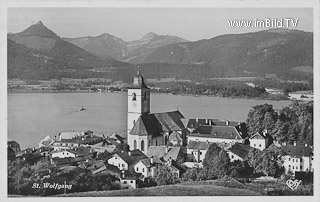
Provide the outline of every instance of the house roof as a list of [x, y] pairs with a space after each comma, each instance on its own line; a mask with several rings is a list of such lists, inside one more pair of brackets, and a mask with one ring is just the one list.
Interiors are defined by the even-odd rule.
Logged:
[[157, 157], [153, 157], [153, 164], [151, 164], [151, 158], [143, 159], [137, 162], [136, 164], [140, 162], [142, 163], [147, 167], [151, 167], [156, 164], [160, 164], [164, 163], [158, 158]]
[[135, 150], [130, 151], [131, 153], [131, 155], [129, 155], [129, 152], [121, 151], [117, 151], [115, 154], [119, 156], [122, 159], [129, 165], [127, 166], [131, 166], [140, 160], [143, 159], [147, 158], [148, 157], [139, 150], [137, 149]]
[[20, 146], [19, 143], [18, 143], [15, 141], [9, 141], [8, 140], [7, 145], [12, 147], [12, 146], [16, 147], [14, 146]]
[[243, 159], [247, 156], [249, 152], [252, 148], [251, 146], [250, 148], [250, 146], [238, 143], [235, 144], [230, 148], [227, 150], [235, 154]]
[[74, 131], [70, 132], [60, 132], [59, 135], [61, 139], [70, 139], [74, 137], [83, 136], [85, 135], [85, 132], [77, 132]]
[[200, 126], [196, 129], [192, 132], [194, 133], [189, 134], [189, 136], [198, 137], [216, 138], [227, 139], [243, 139], [237, 130], [236, 127], [232, 126], [223, 126], [203, 125], [205, 126]]
[[250, 139], [266, 139], [266, 135], [265, 137], [264, 135], [259, 133], [260, 132], [256, 132], [255, 134], [250, 137]]
[[92, 136], [85, 136], [87, 137], [81, 136], [83, 137], [76, 137], [69, 139], [62, 139], [61, 141], [57, 141], [57, 143], [65, 143], [82, 144], [90, 144], [90, 142], [95, 141], [102, 141], [103, 139], [102, 137], [96, 136], [90, 137]]
[[170, 135], [169, 137], [169, 141], [182, 141], [183, 140], [180, 135], [177, 131], [173, 131]]
[[188, 149], [194, 149], [205, 150], [213, 143], [208, 142], [198, 141], [189, 141], [188, 145], [187, 146]]
[[200, 126], [201, 125], [209, 125], [224, 126], [228, 126], [226, 125], [233, 126], [237, 126], [241, 123], [234, 121], [225, 121], [217, 119], [210, 119], [196, 118], [194, 119], [187, 119], [183, 120], [185, 127], [190, 128], [196, 128]]
[[281, 148], [286, 154], [291, 156], [294, 157], [311, 156], [313, 152], [312, 153], [312, 149], [308, 146], [302, 145], [282, 145]]
[[134, 126], [130, 132], [130, 134], [135, 135], [146, 135], [151, 134], [156, 136], [161, 134], [161, 132], [165, 132], [181, 130], [185, 129], [184, 125], [180, 119], [184, 118], [182, 114], [178, 111], [171, 111], [173, 112], [158, 113], [148, 114], [144, 114], [139, 117]]
[[145, 154], [149, 157], [156, 157], [160, 159], [162, 158], [162, 159], [166, 161], [171, 157], [171, 159], [176, 160], [178, 160], [182, 152], [181, 148], [179, 147], [172, 147], [168, 146], [168, 152], [167, 154], [166, 152], [166, 148], [167, 146], [150, 146], [148, 149], [147, 154]]

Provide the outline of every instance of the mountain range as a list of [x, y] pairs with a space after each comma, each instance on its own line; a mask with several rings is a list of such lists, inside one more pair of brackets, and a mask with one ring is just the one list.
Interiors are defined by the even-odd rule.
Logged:
[[[299, 79], [312, 76], [313, 70], [313, 33], [296, 30], [282, 29], [272, 29], [263, 31], [241, 34], [229, 34], [192, 42], [176, 36], [160, 35], [150, 32], [138, 40], [127, 42], [115, 36], [105, 33], [95, 37], [90, 36], [77, 38], [62, 38], [49, 29], [40, 21], [20, 33], [8, 34], [8, 76], [18, 77], [17, 72], [21, 77], [25, 71], [33, 72], [37, 70], [46, 71], [56, 71], [77, 70], [85, 71], [103, 68], [111, 73], [114, 69], [125, 68], [125, 74], [129, 70], [130, 74], [134, 74], [134, 67], [138, 64], [148, 72], [147, 76], [151, 78], [162, 76], [167, 77], [175, 77], [189, 79], [195, 75], [199, 78], [248, 76], [254, 76], [274, 73], [281, 77], [290, 77], [290, 79]], [[86, 73], [80, 77], [92, 76]]]
[[149, 55], [159, 47], [175, 43], [187, 42], [187, 40], [180, 38], [176, 36], [162, 35], [158, 35], [154, 33], [150, 32], [138, 40], [127, 42], [121, 39], [109, 34], [105, 33], [101, 35], [95, 37], [87, 36], [89, 37], [71, 38], [65, 38], [65, 40], [85, 50], [98, 56], [106, 57], [110, 56], [118, 60], [135, 64], [143, 62]]

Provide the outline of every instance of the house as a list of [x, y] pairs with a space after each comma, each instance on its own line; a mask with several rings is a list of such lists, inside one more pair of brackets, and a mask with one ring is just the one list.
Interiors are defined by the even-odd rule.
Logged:
[[16, 153], [21, 151], [21, 149], [19, 143], [18, 143], [15, 141], [8, 141], [7, 144], [7, 146], [11, 148], [12, 150], [12, 151]]
[[126, 172], [123, 170], [120, 177], [121, 187], [121, 189], [134, 189], [138, 188], [138, 182], [140, 181], [139, 176], [141, 175], [134, 173], [130, 173]]
[[207, 142], [200, 141], [196, 141], [190, 140], [187, 146], [187, 161], [190, 162], [203, 162], [204, 159], [206, 154], [207, 150], [212, 143], [205, 141]]
[[159, 166], [163, 164], [163, 162], [159, 159], [155, 157], [149, 157], [151, 158], [143, 159], [139, 160], [138, 162], [134, 164], [134, 170], [136, 173], [140, 173], [145, 177], [143, 178], [152, 177], [156, 177], [159, 167]]
[[16, 154], [14, 150], [9, 146], [7, 146], [7, 159], [10, 160], [15, 160], [16, 156]]
[[267, 130], [266, 130], [262, 133], [264, 134], [259, 134], [261, 133], [257, 132], [249, 138], [250, 146], [257, 149], [261, 150], [261, 151], [269, 147], [269, 146], [272, 142], [272, 138], [267, 132]]
[[150, 146], [146, 155], [150, 158], [153, 157], [160, 159], [163, 161], [168, 161], [170, 157], [172, 160], [182, 163], [185, 161], [185, 156], [182, 150], [183, 149], [179, 147], [167, 146]]
[[114, 155], [109, 159], [108, 160], [108, 164], [116, 166], [120, 169], [118, 170], [127, 170], [132, 173], [134, 172], [134, 168], [133, 167], [135, 163], [142, 159], [146, 159], [148, 157], [139, 150], [137, 148], [136, 150], [128, 151], [129, 152], [121, 151], [116, 151]]
[[110, 138], [114, 140], [118, 143], [120, 144], [124, 143], [124, 138], [116, 133], [115, 133], [111, 135], [110, 134]]
[[72, 158], [84, 156], [94, 156], [94, 152], [95, 153], [93, 149], [91, 149], [83, 147], [79, 147], [79, 148], [70, 149], [55, 151], [54, 150], [51, 154], [51, 158], [67, 158], [71, 157]]
[[239, 143], [235, 143], [231, 148], [227, 149], [227, 152], [229, 156], [230, 161], [232, 162], [236, 160], [238, 160], [243, 161], [247, 156], [250, 150], [254, 148], [251, 146]]
[[[185, 117], [181, 114], [178, 110], [169, 112], [159, 113], [150, 113], [150, 88], [148, 88], [144, 82], [144, 78], [140, 75], [140, 71], [138, 68], [137, 74], [134, 78], [133, 84], [128, 88], [128, 95], [127, 132], [127, 143], [131, 148], [140, 150], [146, 154], [150, 146], [166, 145], [172, 140], [171, 144], [175, 144], [186, 145], [186, 136], [188, 132], [181, 120]], [[180, 138], [176, 136], [180, 136]]]
[[166, 161], [165, 166], [167, 166], [171, 171], [172, 172], [179, 178], [183, 175], [182, 174], [187, 170], [184, 168], [179, 164], [175, 161], [170, 158], [169, 158], [167, 162]]
[[93, 159], [91, 157], [87, 155], [88, 156], [83, 156], [73, 157], [75, 158], [71, 157], [61, 158], [57, 157], [53, 158], [50, 159], [51, 163], [57, 165], [59, 168], [69, 166], [80, 166], [85, 162], [87, 162]]
[[223, 126], [213, 125], [200, 125], [200, 126], [193, 131], [193, 132], [188, 135], [188, 142], [193, 141], [197, 141], [214, 143], [218, 143], [226, 145], [236, 143], [243, 143], [247, 137], [246, 129], [243, 125], [233, 126], [227, 125]]
[[289, 145], [285, 144], [282, 145], [281, 148], [286, 154], [283, 158], [283, 164], [286, 174], [289, 170], [290, 171], [295, 174], [295, 172], [313, 172], [313, 152], [312, 147], [306, 144], [304, 145], [297, 145], [295, 142], [293, 145]]
[[42, 158], [49, 157], [50, 153], [52, 150], [52, 148], [46, 147], [38, 148], [37, 150], [34, 146], [33, 148], [28, 148], [19, 152], [16, 153], [16, 158], [18, 158], [32, 162], [30, 161], [36, 161]]
[[[81, 146], [88, 146], [92, 145], [92, 146], [101, 144], [103, 142], [103, 138], [98, 136], [94, 136], [93, 133], [89, 133], [83, 136], [78, 136], [68, 139], [62, 139], [58, 141], [55, 141], [52, 145], [55, 151], [63, 150], [80, 147]], [[91, 135], [88, 135], [89, 134]]]

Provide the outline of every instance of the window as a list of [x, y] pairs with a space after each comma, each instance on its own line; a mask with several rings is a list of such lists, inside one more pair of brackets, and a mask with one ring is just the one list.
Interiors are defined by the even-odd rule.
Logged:
[[136, 101], [136, 94], [134, 92], [132, 95], [132, 101]]
[[148, 93], [144, 92], [144, 100], [147, 100], [147, 94]]
[[296, 166], [296, 169], [298, 169], [298, 166]]
[[144, 168], [142, 168], [142, 172], [144, 172]]
[[127, 181], [123, 181], [124, 184], [127, 184]]
[[292, 158], [289, 158], [289, 162], [291, 159]]
[[134, 140], [134, 149], [137, 149], [137, 142], [138, 141]]
[[155, 143], [157, 145], [155, 146], [159, 146], [157, 144], [157, 139]]
[[119, 169], [120, 167], [120, 162], [118, 165]]
[[259, 147], [261, 147], [261, 144], [259, 144]]
[[232, 160], [234, 157], [234, 155], [231, 155]]
[[122, 163], [122, 167], [125, 167], [124, 163], [123, 165]]
[[254, 147], [256, 147], [256, 144], [254, 144]]
[[302, 170], [302, 166], [300, 166], [301, 171]]
[[200, 152], [200, 155], [202, 155], [202, 152]]
[[292, 165], [289, 165], [289, 169], [291, 166]]
[[141, 143], [141, 148], [140, 146], [142, 152], [143, 150], [144, 152], [144, 140], [142, 140]]
[[139, 171], [139, 167], [138, 168], [137, 166], [136, 171]]
[[130, 183], [134, 183], [133, 182], [131, 179]]

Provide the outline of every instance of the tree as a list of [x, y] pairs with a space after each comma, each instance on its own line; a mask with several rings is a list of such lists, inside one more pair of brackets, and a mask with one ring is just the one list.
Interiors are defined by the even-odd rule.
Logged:
[[266, 129], [270, 132], [274, 127], [277, 120], [277, 113], [274, 111], [273, 106], [266, 103], [267, 104], [254, 106], [249, 112], [248, 115], [246, 122], [247, 122], [248, 130], [250, 134], [253, 134], [257, 132], [261, 133]]
[[177, 174], [173, 172], [172, 172], [170, 168], [166, 166], [163, 166], [160, 168], [155, 180], [158, 186], [163, 185], [175, 184], [179, 182], [180, 181]]
[[254, 173], [259, 174], [259, 173], [268, 176], [278, 177], [279, 176], [283, 173], [283, 162], [282, 157], [284, 156], [284, 152], [279, 148], [273, 145], [262, 151], [255, 149], [250, 150], [247, 157], [248, 164], [254, 169]]

